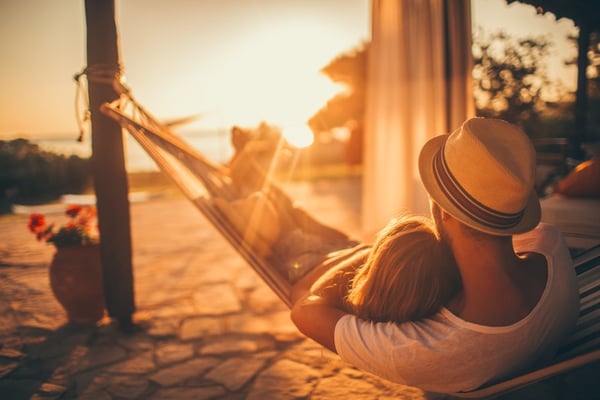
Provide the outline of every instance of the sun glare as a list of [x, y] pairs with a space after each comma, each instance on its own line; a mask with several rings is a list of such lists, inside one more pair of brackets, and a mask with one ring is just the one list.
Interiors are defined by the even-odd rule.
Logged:
[[283, 127], [282, 132], [285, 139], [292, 145], [300, 149], [310, 146], [314, 142], [314, 137], [312, 132], [306, 123], [301, 125], [299, 125]]
[[300, 146], [310, 145], [313, 137], [305, 123], [331, 98], [344, 89], [319, 72], [321, 68], [337, 55], [347, 49], [320, 43], [315, 29], [310, 29], [304, 24], [296, 26], [270, 26], [259, 29], [233, 43], [228, 42], [223, 50], [228, 61], [218, 71], [214, 70], [210, 81], [219, 83], [218, 97], [212, 96], [212, 107], [220, 109], [222, 121], [226, 124], [253, 127], [263, 121], [279, 127], [284, 131], [289, 130], [291, 136], [288, 140]]

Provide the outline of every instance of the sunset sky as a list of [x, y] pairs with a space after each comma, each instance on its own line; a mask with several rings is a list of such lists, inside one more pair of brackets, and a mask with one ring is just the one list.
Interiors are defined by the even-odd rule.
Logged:
[[[302, 124], [339, 89], [317, 71], [334, 57], [357, 46], [370, 35], [370, 0], [117, 0], [117, 21], [121, 44], [120, 51], [127, 81], [137, 99], [159, 118], [174, 118], [200, 113], [204, 116], [195, 123], [196, 128], [223, 129], [234, 124], [252, 126], [263, 120], [283, 126]], [[77, 135], [74, 103], [76, 87], [72, 76], [85, 68], [85, 21], [83, 0], [0, 0], [0, 55], [0, 138]], [[535, 15], [533, 8], [519, 5], [507, 7], [502, 0], [474, 0], [473, 21], [489, 30], [504, 28], [513, 35], [554, 34], [556, 42], [574, 29], [571, 22]], [[572, 86], [575, 71], [558, 70], [555, 65], [550, 71]], [[575, 49], [557, 46], [555, 50], [557, 60]]]

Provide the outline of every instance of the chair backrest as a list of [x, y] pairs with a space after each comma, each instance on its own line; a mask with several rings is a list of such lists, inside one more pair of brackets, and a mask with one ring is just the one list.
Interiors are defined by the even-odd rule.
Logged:
[[558, 352], [557, 359], [560, 360], [570, 358], [600, 348], [600, 244], [582, 252], [574, 257], [574, 262], [578, 283], [580, 295], [580, 312], [575, 331]]

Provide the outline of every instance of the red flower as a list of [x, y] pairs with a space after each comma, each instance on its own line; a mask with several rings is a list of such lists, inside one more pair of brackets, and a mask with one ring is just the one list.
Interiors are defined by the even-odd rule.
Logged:
[[70, 218], [62, 227], [55, 229], [53, 224], [47, 226], [44, 215], [34, 213], [30, 215], [29, 221], [27, 226], [30, 231], [35, 234], [37, 240], [52, 243], [57, 247], [78, 246], [84, 246], [99, 243], [99, 235], [96, 216], [96, 209], [92, 206], [71, 205], [67, 207], [65, 214]]
[[36, 233], [43, 229], [45, 225], [45, 219], [44, 215], [35, 213], [31, 213], [29, 218], [28, 227], [28, 228], [32, 233]]

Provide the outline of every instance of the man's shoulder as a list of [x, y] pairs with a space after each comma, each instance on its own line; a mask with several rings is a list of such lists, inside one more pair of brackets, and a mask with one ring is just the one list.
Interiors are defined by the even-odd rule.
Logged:
[[531, 231], [513, 236], [513, 241], [516, 251], [539, 251], [556, 249], [557, 247], [566, 249], [567, 247], [561, 231], [553, 225], [545, 223], [540, 223]]

